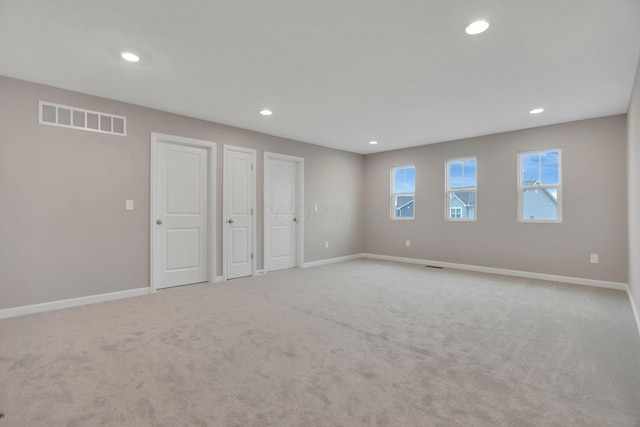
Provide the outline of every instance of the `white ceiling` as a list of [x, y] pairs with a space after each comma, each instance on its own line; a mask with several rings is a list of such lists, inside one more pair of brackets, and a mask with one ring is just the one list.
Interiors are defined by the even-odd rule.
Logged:
[[[297, 140], [360, 153], [368, 153], [627, 112], [640, 47], [640, 0], [348, 0], [0, 0], [0, 74]], [[463, 32], [467, 24], [481, 17], [492, 22], [485, 34], [470, 37]], [[126, 48], [139, 53], [143, 60], [136, 65], [123, 62], [118, 53]], [[538, 105], [547, 111], [534, 117], [527, 112]], [[266, 118], [257, 113], [263, 108], [271, 108], [275, 114]], [[372, 138], [380, 142], [376, 147], [367, 144]]]

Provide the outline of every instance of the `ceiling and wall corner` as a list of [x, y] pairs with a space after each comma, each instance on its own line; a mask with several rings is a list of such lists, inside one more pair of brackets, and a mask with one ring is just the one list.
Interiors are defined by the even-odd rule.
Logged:
[[[566, 0], [455, 2], [444, 0], [426, 0], [418, 2], [390, 2], [386, 0], [270, 2], [259, 1], [199, 0], [158, 4], [152, 0], [97, 2], [93, 1], [3, 0], [0, 7], [0, 74], [291, 139], [364, 154], [552, 124], [626, 113], [640, 45], [640, 2], [627, 0]], [[464, 33], [466, 25], [482, 17], [492, 24], [486, 32], [473, 36]], [[141, 57], [138, 63], [124, 62], [119, 55], [127, 50]], [[527, 113], [540, 106], [546, 111], [533, 117]], [[264, 108], [274, 112], [267, 118], [257, 113]]]

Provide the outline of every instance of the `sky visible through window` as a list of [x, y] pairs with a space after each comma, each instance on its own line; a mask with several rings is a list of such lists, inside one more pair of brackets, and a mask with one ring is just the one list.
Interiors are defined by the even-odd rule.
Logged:
[[546, 151], [548, 152], [529, 153], [522, 155], [522, 174], [523, 184], [528, 185], [532, 185], [536, 180], [541, 185], [559, 185], [559, 151]]
[[403, 167], [395, 168], [395, 173], [394, 182], [395, 186], [394, 191], [395, 193], [404, 192], [415, 192], [415, 169], [412, 165], [411, 167]]
[[450, 188], [462, 189], [465, 188], [472, 188], [477, 187], [477, 159], [470, 159], [470, 160], [450, 162], [449, 167], [449, 184]]

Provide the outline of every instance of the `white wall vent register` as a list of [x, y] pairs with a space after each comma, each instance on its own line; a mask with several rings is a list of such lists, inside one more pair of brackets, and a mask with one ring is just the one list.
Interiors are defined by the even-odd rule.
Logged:
[[79, 108], [56, 104], [43, 101], [39, 101], [39, 124], [58, 126], [115, 135], [126, 136], [126, 117], [106, 113], [87, 110]]

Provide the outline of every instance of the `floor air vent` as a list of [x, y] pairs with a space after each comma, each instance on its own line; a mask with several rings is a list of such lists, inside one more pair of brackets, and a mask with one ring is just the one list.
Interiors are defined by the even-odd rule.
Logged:
[[39, 103], [39, 120], [40, 124], [71, 128], [95, 132], [126, 136], [126, 117], [100, 112], [99, 112], [41, 101]]

